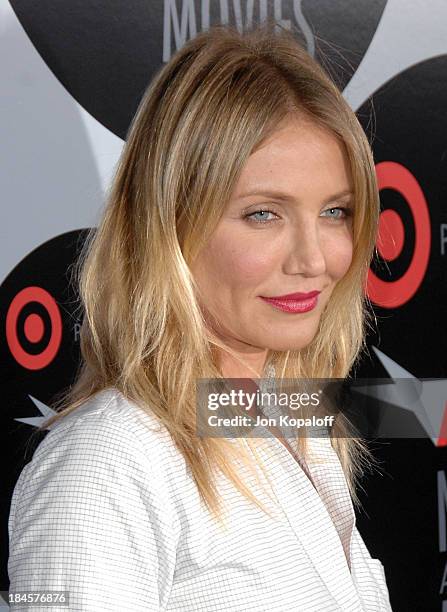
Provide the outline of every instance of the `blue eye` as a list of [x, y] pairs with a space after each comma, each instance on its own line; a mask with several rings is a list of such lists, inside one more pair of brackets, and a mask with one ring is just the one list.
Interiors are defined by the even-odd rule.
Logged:
[[[273, 212], [266, 209], [261, 209], [245, 215], [246, 220], [252, 221], [256, 223], [269, 223], [267, 222], [275, 221], [275, 219], [269, 219], [265, 217], [270, 214], [277, 216]], [[254, 215], [264, 215], [260, 218], [254, 218]]]
[[337, 221], [342, 219], [346, 219], [352, 215], [352, 210], [349, 208], [342, 206], [336, 206], [338, 207], [329, 208], [322, 212], [330, 212], [336, 210], [340, 210], [344, 213], [344, 217], [343, 215], [339, 215], [336, 217], [329, 217], [330, 219], [334, 219]]
[[[247, 221], [256, 223], [257, 224], [262, 224], [274, 222], [279, 219], [277, 215], [272, 211], [264, 208], [252, 212], [245, 215], [244, 217]], [[347, 207], [332, 207], [322, 212], [324, 213], [336, 211], [341, 211], [342, 213], [335, 216], [328, 215], [328, 219], [329, 218], [336, 221], [348, 219], [352, 214], [352, 210]], [[268, 215], [273, 215], [273, 218], [268, 218]], [[258, 216], [256, 219], [256, 214]]]

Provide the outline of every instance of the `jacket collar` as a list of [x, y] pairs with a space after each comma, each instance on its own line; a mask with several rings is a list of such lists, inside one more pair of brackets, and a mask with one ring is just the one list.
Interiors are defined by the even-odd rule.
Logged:
[[[334, 599], [342, 609], [363, 609], [354, 584], [350, 570], [350, 554], [355, 524], [355, 513], [345, 475], [338, 456], [332, 445], [329, 433], [308, 438], [308, 455], [300, 458], [300, 463], [267, 428], [263, 428], [262, 436], [270, 439], [274, 454], [266, 458], [267, 466], [271, 465], [273, 471], [272, 486], [276, 497], [293, 531], [302, 544], [310, 560]], [[275, 368], [270, 364], [266, 369], [268, 388], [274, 387]], [[287, 438], [288, 442], [293, 451], [298, 454], [298, 449], [295, 439]], [[277, 461], [278, 455], [280, 459], [280, 470]], [[305, 470], [307, 470], [312, 480], [307, 476]]]

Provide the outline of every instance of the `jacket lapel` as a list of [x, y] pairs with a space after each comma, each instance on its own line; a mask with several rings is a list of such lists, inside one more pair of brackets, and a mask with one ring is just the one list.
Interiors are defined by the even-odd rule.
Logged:
[[[348, 566], [350, 566], [350, 551], [356, 519], [351, 497], [344, 473], [338, 456], [331, 444], [329, 437], [309, 438], [312, 455], [304, 462], [336, 529], [343, 547]], [[324, 463], [319, 463], [318, 458], [324, 459]]]
[[[326, 463], [319, 465], [311, 456], [307, 462], [316, 490], [301, 467], [279, 440], [273, 437], [272, 441], [273, 453], [266, 454], [266, 465], [271, 467], [271, 482], [274, 493], [295, 535], [301, 543], [316, 571], [332, 596], [342, 610], [362, 611], [362, 605], [356, 590], [347, 561], [355, 516], [350, 499], [348, 505], [346, 497], [347, 486], [343, 472], [334, 449], [328, 449], [329, 438], [309, 438], [309, 446], [316, 457], [322, 457]], [[343, 517], [338, 531], [333, 520], [338, 520], [347, 511], [347, 517]], [[346, 544], [342, 545], [340, 532]]]

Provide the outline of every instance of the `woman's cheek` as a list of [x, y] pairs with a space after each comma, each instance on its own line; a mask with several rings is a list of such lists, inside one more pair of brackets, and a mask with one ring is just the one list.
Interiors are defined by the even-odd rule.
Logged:
[[268, 253], [261, 248], [251, 249], [247, 247], [233, 252], [230, 261], [229, 270], [232, 278], [239, 284], [246, 286], [258, 285], [268, 279], [274, 265]]
[[274, 265], [274, 255], [265, 243], [258, 240], [254, 240], [249, 237], [240, 235], [239, 237], [235, 234], [218, 237], [214, 242], [212, 252], [212, 258], [214, 262], [214, 268], [220, 270], [220, 279], [224, 278], [231, 284], [242, 284], [245, 286], [255, 283], [262, 282], [265, 277]]
[[347, 272], [352, 262], [353, 252], [352, 242], [348, 239], [343, 241], [333, 241], [331, 245], [328, 245], [326, 260], [328, 270], [331, 276], [339, 278], [343, 277]]

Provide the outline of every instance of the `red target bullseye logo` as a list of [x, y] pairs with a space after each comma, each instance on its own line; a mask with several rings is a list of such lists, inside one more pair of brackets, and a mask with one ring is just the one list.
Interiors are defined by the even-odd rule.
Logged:
[[[368, 273], [367, 286], [368, 297], [379, 306], [386, 308], [395, 308], [402, 305], [412, 298], [418, 289], [425, 275], [429, 259], [431, 243], [431, 235], [430, 220], [427, 203], [422, 190], [416, 179], [409, 170], [399, 163], [387, 161], [379, 163], [376, 167], [379, 190], [387, 188], [392, 189], [400, 193], [406, 201], [413, 217], [415, 229], [415, 238], [414, 251], [408, 268], [402, 277], [394, 281], [385, 281], [381, 279], [370, 269]], [[405, 240], [405, 229], [399, 216], [395, 211], [388, 209], [380, 214], [377, 249], [381, 257], [386, 261], [391, 261], [397, 258], [401, 251]]]
[[[37, 286], [30, 286], [20, 291], [13, 299], [8, 310], [6, 318], [6, 335], [8, 346], [13, 356], [19, 364], [28, 369], [35, 370], [44, 368], [53, 360], [59, 349], [62, 337], [62, 321], [58, 305], [49, 292]], [[19, 340], [17, 330], [18, 319], [24, 307], [32, 302], [36, 302], [44, 308], [51, 321], [51, 335], [48, 343], [44, 350], [37, 354], [31, 354], [22, 347]], [[39, 314], [30, 313], [24, 321], [23, 332], [27, 340], [31, 343], [36, 343], [42, 340], [45, 329], [44, 322]]]

